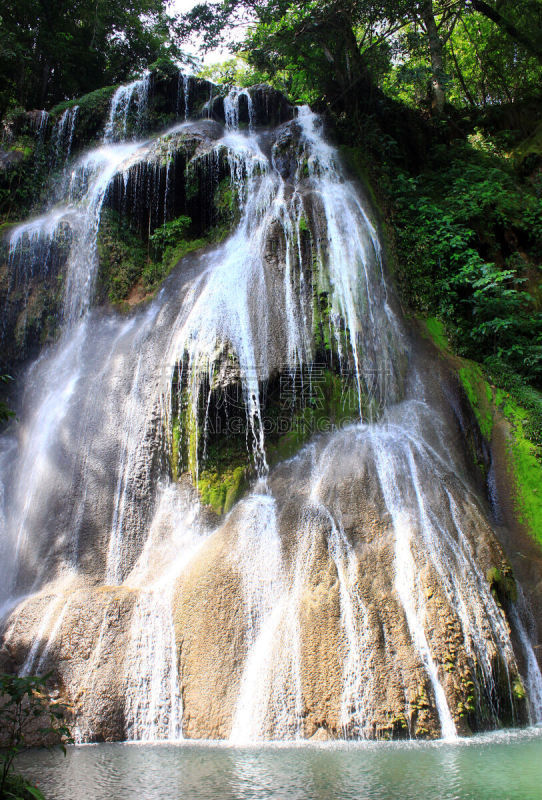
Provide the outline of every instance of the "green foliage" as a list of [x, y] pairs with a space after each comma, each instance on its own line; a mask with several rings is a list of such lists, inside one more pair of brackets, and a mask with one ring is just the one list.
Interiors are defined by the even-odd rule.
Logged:
[[211, 231], [203, 237], [191, 239], [178, 239], [175, 244], [165, 246], [160, 260], [149, 259], [145, 265], [142, 274], [143, 282], [147, 290], [153, 290], [163, 280], [168, 276], [171, 271], [180, 260], [190, 253], [203, 247], [212, 242], [219, 241], [224, 234], [215, 229]]
[[296, 101], [311, 102], [322, 96], [340, 98], [344, 105], [346, 92], [353, 82], [357, 84], [365, 75], [365, 64], [361, 64], [361, 53], [353, 28], [359, 25], [363, 17], [365, 4], [358, 1], [350, 3], [311, 0], [303, 3], [289, 2], [282, 0], [227, 0], [222, 3], [209, 3], [198, 5], [184, 17], [180, 31], [187, 37], [195, 33], [203, 34], [206, 47], [213, 47], [227, 39], [229, 26], [242, 24], [248, 17], [258, 23], [248, 27], [246, 40], [233, 48], [239, 53], [243, 53], [259, 78], [290, 94]]
[[259, 72], [246, 62], [246, 58], [243, 53], [238, 53], [235, 58], [231, 58], [219, 63], [210, 65], [203, 68], [198, 72], [197, 77], [206, 79], [216, 84], [230, 88], [234, 86], [246, 88], [265, 81], [267, 74]]
[[485, 373], [489, 382], [500, 389], [500, 397], [512, 397], [514, 402], [524, 410], [525, 414], [522, 421], [522, 431], [525, 438], [535, 446], [542, 448], [542, 393], [530, 386], [516, 373], [505, 366], [498, 360], [487, 359], [485, 366]]
[[154, 255], [156, 259], [161, 259], [166, 249], [174, 247], [178, 244], [180, 240], [184, 240], [187, 232], [191, 224], [191, 219], [187, 216], [180, 216], [155, 229], [149, 240]]
[[[399, 277], [403, 294], [411, 307], [445, 320], [455, 345], [463, 355], [500, 363], [537, 384], [542, 380], [542, 317], [535, 292], [528, 291], [530, 281], [538, 286], [542, 265], [539, 261], [542, 226], [542, 200], [529, 185], [519, 184], [505, 161], [461, 144], [452, 150], [435, 148], [430, 161], [421, 174], [412, 176], [402, 170], [389, 178], [393, 207], [393, 221], [398, 243]], [[522, 256], [518, 252], [519, 242], [522, 246]]]
[[0, 797], [12, 800], [27, 800], [31, 798], [43, 800], [43, 795], [35, 786], [25, 779], [13, 773], [14, 763], [18, 755], [37, 743], [50, 747], [59, 746], [65, 753], [65, 745], [74, 741], [64, 720], [66, 708], [59, 702], [50, 700], [46, 690], [46, 677], [35, 676], [19, 677], [8, 674], [0, 674], [0, 723], [5, 744], [0, 754]]
[[91, 0], [60, 0], [44, 3], [40, 0], [5, 0], [0, 11], [0, 68], [4, 79], [0, 92], [0, 113], [17, 105], [27, 108], [44, 107], [103, 86], [119, 83], [158, 58], [177, 57], [181, 55], [176, 43], [176, 23], [167, 13], [165, 0], [133, 0], [128, 4], [115, 0], [107, 2]]
[[98, 238], [98, 252], [100, 260], [100, 281], [102, 289], [112, 303], [118, 303], [124, 300], [142, 275], [145, 268], [147, 257], [147, 251], [141, 239], [129, 229], [125, 221], [114, 211], [107, 209], [102, 214]]
[[130, 292], [138, 283], [146, 293], [153, 292], [184, 256], [209, 244], [220, 241], [227, 233], [227, 228], [213, 228], [206, 232], [204, 236], [193, 238], [189, 236], [191, 221], [189, 217], [182, 215], [155, 229], [146, 243], [130, 228], [127, 221], [111, 209], [107, 209], [103, 212], [98, 237], [98, 249], [100, 261], [100, 280], [101, 292], [113, 303], [121, 303], [127, 299]]
[[[395, 98], [440, 115], [446, 101], [474, 107], [497, 101], [512, 102], [523, 97], [539, 84], [542, 73], [542, 37], [536, 33], [542, 28], [542, 5], [531, 0], [501, 0], [497, 3], [474, 0], [459, 4], [443, 0], [428, 0], [422, 3], [411, 0], [311, 0], [301, 3], [290, 0], [226, 0], [198, 4], [181, 20], [181, 36], [203, 35], [205, 46], [209, 48], [230, 43], [230, 49], [243, 53], [258, 75], [301, 102], [323, 101], [339, 116], [346, 113], [351, 120], [359, 121], [359, 110], [367, 103], [367, 90], [376, 85]], [[231, 29], [245, 24], [247, 32], [245, 41], [233, 45], [227, 40]], [[234, 79], [235, 66], [218, 71], [219, 80], [228, 83]]]
[[[455, 106], [482, 107], [495, 102], [513, 102], [530, 95], [540, 81], [542, 65], [536, 50], [540, 51], [540, 44], [531, 39], [527, 32], [537, 30], [542, 23], [542, 8], [529, 0], [522, 0], [518, 3], [502, 0], [498, 5], [502, 20], [513, 21], [519, 38], [512, 36], [511, 31], [474, 7], [475, 3], [465, 4], [463, 9], [449, 3], [433, 0], [431, 4], [439, 29], [443, 52], [443, 72], [441, 76], [448, 102]], [[405, 24], [394, 36], [395, 59], [380, 83], [388, 95], [419, 108], [428, 106], [428, 87], [431, 76], [431, 65], [427, 55], [426, 33], [413, 17], [407, 3], [403, 15]]]
[[47, 170], [46, 158], [42, 148], [37, 148], [34, 131], [25, 131], [11, 142], [7, 151], [7, 158], [11, 160], [5, 169], [0, 170], [0, 219], [2, 223], [17, 221], [30, 213], [33, 207], [39, 199], [42, 188], [40, 181], [45, 182], [44, 176]]

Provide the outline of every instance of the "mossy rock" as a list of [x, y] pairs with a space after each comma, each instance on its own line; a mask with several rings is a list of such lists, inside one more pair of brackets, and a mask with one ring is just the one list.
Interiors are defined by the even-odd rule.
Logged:
[[108, 86], [96, 90], [76, 99], [60, 103], [51, 110], [50, 117], [53, 125], [67, 109], [78, 106], [78, 112], [73, 134], [72, 152], [87, 147], [101, 138], [108, 117], [112, 97], [118, 86]]
[[493, 565], [487, 572], [486, 577], [493, 595], [498, 601], [501, 606], [505, 607], [517, 601], [517, 587], [516, 582], [510, 567], [505, 567], [501, 569]]
[[247, 485], [246, 467], [238, 466], [231, 469], [224, 469], [219, 472], [203, 471], [197, 482], [197, 486], [202, 503], [210, 506], [219, 515], [229, 512], [234, 505], [244, 492]]

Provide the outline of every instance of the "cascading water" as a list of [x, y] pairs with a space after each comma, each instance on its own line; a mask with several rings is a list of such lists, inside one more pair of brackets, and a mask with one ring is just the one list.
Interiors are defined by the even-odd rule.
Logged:
[[133, 105], [135, 105], [136, 115], [139, 122], [141, 121], [147, 108], [150, 79], [150, 73], [146, 72], [143, 77], [128, 84], [120, 86], [115, 92], [111, 101], [110, 110], [104, 133], [104, 141], [108, 143], [125, 139], [128, 131], [128, 118]]
[[66, 163], [70, 157], [75, 127], [79, 109], [79, 106], [76, 105], [65, 110], [55, 125], [52, 136], [54, 149], [54, 167], [56, 168]]
[[190, 110], [189, 100], [190, 94], [190, 76], [187, 74], [180, 71], [178, 74], [177, 83], [177, 94], [176, 111], [179, 116], [182, 110], [185, 120], [189, 118]]
[[[164, 133], [139, 142], [128, 135], [146, 115], [151, 78], [147, 75], [113, 93], [102, 144], [66, 167], [63, 195], [45, 214], [12, 230], [8, 265], [14, 288], [51, 269], [59, 239], [64, 242], [63, 304], [59, 339], [26, 370], [18, 424], [1, 439], [3, 537], [8, 555], [3, 564], [4, 643], [23, 675], [36, 670], [62, 670], [62, 688], [74, 702], [80, 738], [166, 739], [228, 737], [235, 741], [337, 736], [456, 735], [469, 717], [480, 727], [516, 720], [521, 678], [510, 631], [510, 620], [520, 641], [532, 719], [540, 717], [542, 681], [523, 612], [507, 611], [492, 593], [486, 572], [504, 558], [467, 471], [444, 392], [423, 374], [385, 281], [378, 233], [360, 193], [341, 171], [336, 151], [324, 140], [320, 120], [306, 107], [270, 135], [259, 134], [251, 91], [233, 89], [224, 99], [224, 128], [188, 121], [188, 79], [179, 75], [176, 103], [185, 119]], [[198, 174], [225, 172], [224, 186], [239, 222], [222, 244], [184, 258], [148, 305], [126, 315], [92, 307], [99, 264], [97, 241], [103, 209], [116, 189], [123, 209], [144, 184], [152, 193], [148, 215], [164, 225], [175, 192], [175, 156], [190, 136], [195, 140], [183, 177], [192, 186]], [[343, 431], [331, 423], [287, 461], [274, 456], [268, 429], [269, 391], [277, 380], [292, 388], [296, 404], [308, 394], [313, 412], [339, 382], [356, 396]], [[230, 386], [238, 386], [245, 479], [255, 483], [222, 520], [199, 500], [208, 460], [220, 442], [211, 415]], [[77, 107], [61, 116], [53, 131], [56, 166], [70, 157]], [[188, 455], [179, 480], [179, 437], [185, 437]], [[248, 130], [239, 130], [240, 103], [246, 103]]]
[[252, 131], [254, 126], [254, 118], [252, 97], [248, 91], [235, 88], [228, 93], [224, 99], [224, 110], [226, 127], [230, 130], [237, 130], [239, 127], [239, 107], [240, 99], [243, 98], [247, 104], [249, 124], [249, 130]]

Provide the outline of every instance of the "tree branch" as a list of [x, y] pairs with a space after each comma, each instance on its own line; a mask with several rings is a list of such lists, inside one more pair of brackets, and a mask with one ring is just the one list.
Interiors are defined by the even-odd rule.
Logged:
[[542, 48], [528, 36], [517, 28], [513, 23], [502, 15], [498, 11], [483, 0], [470, 0], [471, 7], [476, 11], [492, 21], [512, 38], [520, 44], [529, 52], [536, 57], [539, 62], [542, 63]]

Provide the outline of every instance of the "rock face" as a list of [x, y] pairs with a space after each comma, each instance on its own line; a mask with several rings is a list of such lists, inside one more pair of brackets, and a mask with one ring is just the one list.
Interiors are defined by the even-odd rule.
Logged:
[[[187, 738], [231, 738], [235, 741], [300, 737], [439, 737], [444, 723], [424, 657], [430, 657], [457, 731], [462, 733], [526, 719], [524, 705], [513, 690], [521, 679], [511, 643], [506, 610], [494, 597], [488, 576], [493, 569], [505, 572], [510, 568], [480, 505], [445, 459], [450, 446], [461, 441], [457, 425], [453, 441], [440, 442], [441, 457], [426, 453], [417, 468], [430, 474], [423, 508], [411, 509], [409, 493], [415, 490], [401, 460], [412, 444], [395, 441], [393, 474], [377, 460], [379, 437], [387, 432], [386, 421], [321, 438], [271, 473], [266, 494], [255, 493], [240, 501], [222, 525], [215, 527], [201, 517], [193, 523], [199, 531], [184, 567], [157, 591], [170, 592], [174, 641], [170, 655], [178, 676], [178, 691], [182, 701], [182, 734]], [[5, 631], [3, 651], [6, 667], [38, 671], [53, 669], [62, 696], [72, 704], [80, 738], [100, 741], [126, 738], [130, 722], [128, 690], [135, 610], [148, 587], [140, 575], [163, 575], [168, 552], [175, 552], [175, 533], [170, 520], [162, 527], [166, 540], [152, 542], [122, 587], [82, 584], [78, 578], [50, 584], [13, 610]], [[384, 487], [390, 479], [397, 482], [408, 515], [399, 530]], [[433, 553], [427, 539], [432, 525], [445, 533]], [[416, 577], [402, 575], [400, 558], [410, 561]], [[153, 689], [143, 678], [141, 703], [145, 706]], [[412, 417], [415, 411], [407, 402], [400, 412]], [[403, 577], [413, 578], [405, 600]], [[408, 552], [402, 551], [401, 535], [409, 538]], [[152, 646], [144, 658], [161, 657]], [[449, 515], [462, 519], [460, 531]]]
[[[475, 464], [479, 435], [464, 436], [473, 421], [466, 415], [460, 389], [442, 359], [405, 326], [385, 278], [377, 229], [359, 189], [347, 180], [315, 117], [307, 108], [294, 111], [283, 97], [263, 86], [212, 97], [210, 85], [158, 74], [109, 95], [103, 115], [104, 144], [79, 160], [80, 193], [19, 234], [19, 261], [8, 260], [4, 271], [8, 286], [46, 285], [50, 255], [65, 230], [65, 251], [50, 280], [63, 276], [58, 341], [28, 368], [18, 411], [21, 422], [0, 448], [6, 518], [1, 666], [13, 672], [52, 672], [51, 684], [72, 707], [77, 735], [83, 741], [130, 739], [295, 739], [437, 737], [526, 722], [537, 713], [536, 690], [542, 679], [515, 612], [517, 587]], [[136, 239], [147, 246], [147, 272], [156, 231], [173, 238], [166, 245], [186, 254], [194, 240], [221, 225], [233, 229], [225, 241], [183, 256], [150, 300], [125, 315], [94, 305], [115, 244], [99, 247], [103, 207], [123, 237], [123, 252], [138, 260]], [[138, 144], [131, 135], [152, 130], [152, 117], [168, 125], [174, 112], [178, 123]], [[186, 107], [204, 118], [184, 120]], [[182, 238], [190, 217], [191, 239]]]
[[[434, 475], [434, 491], [424, 497], [425, 513], [450, 534], [437, 559], [427, 546], [427, 518], [407, 515], [402, 532], [395, 529], [382, 484], [391, 479], [399, 483], [406, 508], [412, 487], [401, 463], [390, 476], [374, 456], [380, 430], [348, 430], [309, 449], [273, 472], [268, 483], [274, 505], [271, 518], [266, 496], [241, 501], [225, 523], [208, 540], [175, 588], [174, 613], [184, 705], [188, 737], [285, 738], [298, 734], [310, 738], [319, 731], [331, 736], [437, 736], [442, 723], [416, 635], [407, 600], [399, 587], [401, 548], [398, 536], [411, 536], [410, 555], [416, 576], [410, 600], [441, 683], [457, 729], [464, 732], [487, 726], [493, 714], [511, 720], [522, 709], [497, 683], [517, 680], [517, 666], [504, 644], [510, 628], [484, 576], [493, 568], [507, 570], [507, 561], [476, 500], [440, 460], [419, 464]], [[442, 566], [451, 563], [476, 564], [477, 575], [455, 575], [453, 587], [443, 582]], [[454, 505], [463, 522], [461, 535], [446, 518]], [[397, 441], [397, 459], [405, 443]], [[276, 540], [268, 533], [275, 528]]]

